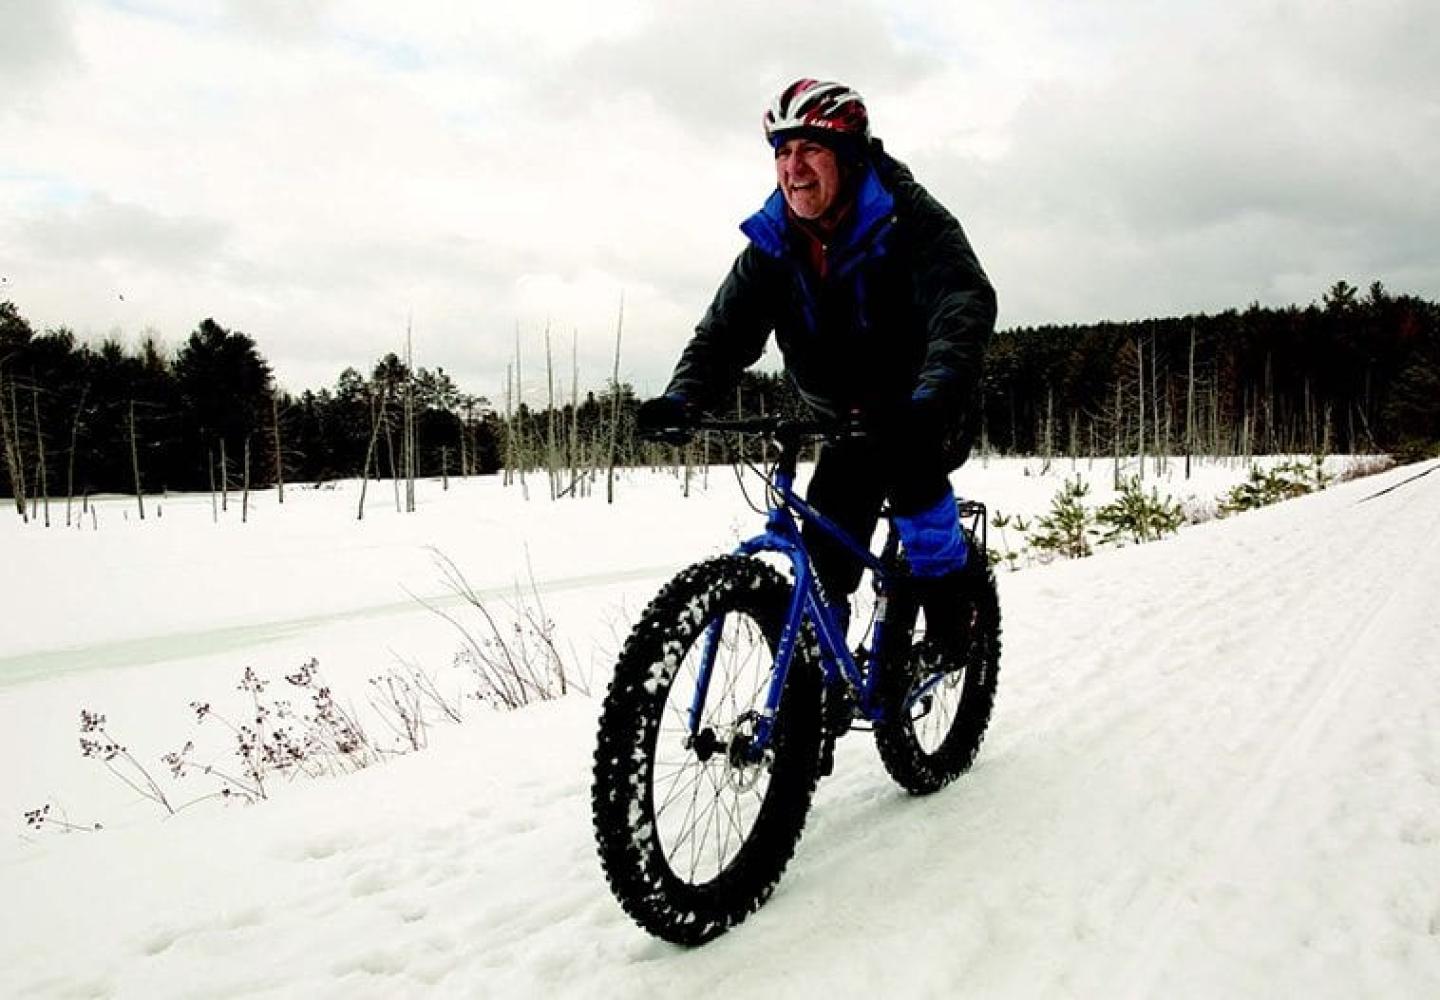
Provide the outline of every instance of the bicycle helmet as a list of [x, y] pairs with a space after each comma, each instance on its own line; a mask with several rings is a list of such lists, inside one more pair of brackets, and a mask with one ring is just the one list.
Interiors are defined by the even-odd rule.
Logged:
[[765, 137], [772, 147], [777, 147], [797, 133], [806, 133], [821, 141], [828, 139], [835, 143], [863, 146], [870, 138], [868, 111], [860, 94], [841, 83], [803, 78], [790, 84], [772, 101], [764, 116]]

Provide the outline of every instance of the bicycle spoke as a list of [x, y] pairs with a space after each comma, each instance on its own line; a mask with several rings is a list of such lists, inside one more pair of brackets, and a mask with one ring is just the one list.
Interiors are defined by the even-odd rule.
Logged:
[[688, 780], [678, 778], [671, 782], [671, 790], [667, 795], [664, 802], [657, 806], [655, 813], [657, 822], [674, 802], [683, 797], [686, 792], [690, 792], [697, 787], [702, 779], [702, 774], [690, 769], [691, 773]]
[[715, 741], [705, 761], [692, 749], [656, 758], [651, 774], [662, 848], [696, 884], [722, 873], [742, 849], [759, 814], [769, 776], [765, 773], [750, 773], [759, 763], [735, 765], [730, 758], [736, 740], [747, 736], [770, 684], [770, 649], [764, 634], [750, 618], [732, 614], [718, 622], [707, 693], [693, 729], [690, 717], [709, 633], [717, 622], [707, 624], [682, 662], [663, 713], [666, 721], [657, 737], [657, 747], [679, 748], [693, 736]]
[[695, 852], [693, 845], [693, 835], [695, 831], [696, 823], [695, 817], [703, 782], [698, 779], [693, 787], [689, 805], [680, 823], [681, 831], [679, 838], [666, 854], [676, 853], [688, 843], [691, 847], [690, 855], [693, 874]]

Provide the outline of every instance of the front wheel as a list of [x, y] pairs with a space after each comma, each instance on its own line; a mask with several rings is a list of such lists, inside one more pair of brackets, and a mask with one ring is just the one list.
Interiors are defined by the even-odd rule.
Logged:
[[886, 718], [875, 726], [875, 738], [882, 762], [893, 779], [912, 794], [926, 794], [942, 789], [970, 767], [981, 745], [994, 703], [1000, 658], [1000, 613], [994, 574], [988, 566], [972, 570], [955, 609], [960, 629], [950, 622], [944, 632], [954, 638], [944, 643], [925, 637], [924, 628], [917, 628], [907, 649], [896, 650], [886, 661], [880, 685]]
[[[645, 929], [664, 940], [689, 945], [704, 943], [745, 918], [768, 898], [798, 843], [816, 783], [821, 739], [819, 670], [808, 630], [796, 647], [768, 750], [753, 748], [789, 603], [791, 587], [775, 569], [755, 559], [730, 556], [701, 563], [682, 572], [652, 601], [626, 642], [602, 710], [594, 768], [592, 807], [599, 854], [610, 886], [624, 910]], [[713, 643], [715, 652], [708, 678], [702, 668], [706, 647]]]

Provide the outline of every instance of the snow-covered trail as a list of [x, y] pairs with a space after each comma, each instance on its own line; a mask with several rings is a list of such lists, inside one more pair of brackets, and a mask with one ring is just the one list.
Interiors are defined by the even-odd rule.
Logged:
[[[412, 629], [415, 620], [434, 615], [435, 610], [453, 611], [464, 607], [470, 598], [451, 589], [434, 591], [401, 600], [325, 612], [282, 617], [246, 624], [211, 626], [128, 639], [109, 640], [0, 657], [0, 688], [91, 670], [157, 665], [194, 658], [199, 650], [210, 656], [249, 652], [281, 642], [303, 649], [307, 639], [326, 629], [381, 622], [388, 631]], [[471, 596], [485, 602], [504, 602], [518, 592], [544, 597], [617, 584], [656, 579], [678, 567], [665, 564], [615, 571], [563, 576], [522, 586], [516, 583], [471, 588]]]
[[1440, 996], [1440, 565], [1440, 474], [1360, 502], [1415, 472], [1410, 468], [1193, 530], [1167, 542], [1001, 577], [1006, 643], [992, 732], [972, 773], [941, 794], [911, 800], [887, 780], [865, 735], [841, 741], [836, 775], [822, 784], [804, 840], [774, 899], [742, 927], [700, 950], [684, 951], [649, 940], [620, 914], [599, 874], [589, 830], [588, 775], [596, 703], [581, 698], [450, 731], [445, 745], [344, 780], [298, 788], [259, 808], [193, 815], [89, 837], [52, 838], [0, 869], [9, 901], [0, 942], [0, 996], [291, 996], [295, 997], [756, 995], [762, 991], [803, 996]]

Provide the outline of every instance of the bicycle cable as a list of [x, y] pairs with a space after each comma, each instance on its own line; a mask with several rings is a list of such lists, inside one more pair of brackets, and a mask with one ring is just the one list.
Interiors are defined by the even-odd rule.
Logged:
[[742, 472], [742, 465], [758, 476], [770, 489], [770, 476], [745, 455], [742, 440], [740, 451], [740, 463], [732, 466], [738, 484], [747, 506], [756, 513], [762, 515], [768, 514], [768, 510], [755, 502], [750, 496], [746, 487], [745, 478]]

